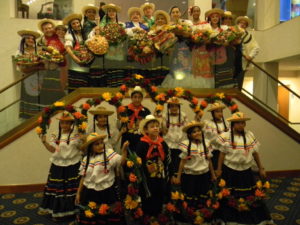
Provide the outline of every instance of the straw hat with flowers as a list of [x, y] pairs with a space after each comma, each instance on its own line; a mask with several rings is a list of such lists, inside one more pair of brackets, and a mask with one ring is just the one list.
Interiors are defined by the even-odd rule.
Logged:
[[144, 129], [147, 124], [152, 121], [157, 121], [160, 125], [160, 121], [155, 116], [151, 115], [148, 115], [145, 117], [146, 118], [142, 120], [139, 125], [139, 132], [144, 135], [145, 135], [145, 133]]
[[141, 18], [144, 14], [142, 10], [140, 8], [136, 7], [132, 7], [128, 9], [128, 13], [127, 13], [129, 18], [130, 18], [132, 13], [134, 12], [138, 12], [141, 16]]
[[190, 121], [192, 122], [187, 123], [187, 125], [182, 128], [183, 132], [187, 132], [190, 128], [196, 127], [200, 127], [202, 129], [204, 127], [204, 123], [202, 122], [194, 121]]
[[227, 118], [227, 121], [232, 122], [238, 122], [250, 120], [251, 118], [246, 116], [244, 113], [240, 112], [237, 112], [233, 114], [232, 115], [230, 118]]
[[41, 31], [43, 31], [42, 26], [47, 23], [49, 23], [53, 25], [53, 29], [55, 26], [55, 22], [53, 20], [49, 19], [45, 19], [47, 18], [43, 19], [38, 22], [38, 29]]
[[205, 17], [207, 18], [211, 16], [213, 14], [220, 14], [218, 15], [223, 16], [224, 12], [222, 9], [216, 8], [214, 8], [205, 12]]
[[161, 10], [157, 10], [153, 13], [155, 14], [153, 15], [155, 19], [155, 21], [158, 15], [163, 15], [166, 19], [168, 25], [170, 22], [170, 18], [169, 14], [165, 11]]
[[113, 114], [115, 112], [106, 109], [105, 107], [101, 106], [98, 107], [94, 110], [89, 110], [89, 114], [90, 113], [93, 115], [104, 115], [109, 116]]
[[86, 138], [85, 142], [81, 147], [82, 150], [86, 150], [90, 144], [91, 144], [98, 140], [103, 140], [105, 139], [107, 135], [104, 134], [102, 135], [96, 133], [93, 133], [89, 134]]
[[214, 102], [216, 103], [211, 104], [209, 109], [206, 111], [210, 112], [218, 109], [223, 109], [227, 107], [223, 104], [219, 102]]
[[71, 14], [63, 19], [63, 23], [64, 25], [68, 25], [72, 20], [77, 19], [80, 21], [82, 20], [82, 16], [81, 14], [73, 13], [75, 14]]

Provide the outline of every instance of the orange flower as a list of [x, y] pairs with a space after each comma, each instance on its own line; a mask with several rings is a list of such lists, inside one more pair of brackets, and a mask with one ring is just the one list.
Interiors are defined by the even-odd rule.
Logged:
[[38, 128], [37, 126], [35, 130], [38, 135], [42, 133], [43, 129], [42, 128], [38, 126]]
[[167, 210], [171, 212], [175, 212], [176, 210], [176, 208], [172, 203], [168, 203], [166, 206]]
[[241, 211], [248, 211], [249, 209], [249, 208], [246, 204], [242, 203], [244, 204], [239, 204], [238, 206], [238, 210]]
[[256, 189], [255, 194], [255, 196], [260, 197], [265, 197], [265, 193], [262, 191], [258, 189]]
[[261, 189], [263, 185], [261, 180], [258, 180], [256, 183], [257, 188]]
[[155, 100], [160, 101], [165, 101], [165, 94], [163, 93], [159, 94], [155, 97]]
[[126, 90], [127, 92], [127, 87], [124, 83], [122, 86], [121, 84], [120, 90], [125, 92]]
[[164, 106], [159, 104], [157, 105], [155, 110], [158, 111], [162, 111], [164, 108]]
[[136, 174], [135, 176], [133, 173], [130, 173], [129, 178], [130, 182], [136, 182], [137, 180]]
[[88, 207], [92, 208], [90, 209], [95, 209], [96, 207], [96, 203], [94, 202], [89, 202]]
[[90, 211], [92, 210], [86, 210], [85, 212], [85, 216], [89, 218], [93, 217], [95, 215]]
[[222, 190], [222, 195], [225, 197], [230, 195], [230, 190], [225, 188]]
[[225, 180], [224, 179], [220, 179], [219, 184], [220, 187], [224, 187], [226, 184]]
[[183, 208], [186, 209], [188, 205], [186, 201], [185, 200], [182, 204]]
[[99, 214], [102, 215], [106, 215], [109, 208], [110, 207], [106, 204], [101, 204], [101, 206], [99, 208]]
[[178, 200], [180, 197], [180, 195], [178, 191], [174, 192], [171, 192], [171, 199], [176, 200]]
[[79, 112], [75, 112], [74, 114], [73, 112], [73, 116], [77, 119], [79, 119], [85, 116]]
[[184, 89], [180, 87], [176, 87], [175, 90], [177, 92], [176, 95], [178, 97], [182, 96], [184, 93]]
[[129, 195], [127, 195], [125, 199], [125, 208], [128, 209], [133, 209], [137, 208], [138, 204], [138, 202], [132, 199], [133, 198]]
[[123, 99], [124, 97], [124, 95], [122, 93], [118, 92], [117, 92], [115, 96], [120, 99]]
[[199, 105], [197, 105], [194, 109], [195, 114], [196, 113], [200, 111], [201, 110]]
[[129, 119], [128, 117], [121, 117], [120, 120], [122, 123], [127, 123]]
[[220, 204], [218, 201], [216, 203], [212, 205], [212, 208], [217, 209], [219, 208]]
[[141, 208], [137, 208], [135, 212], [135, 218], [138, 218], [143, 216], [143, 212]]
[[134, 166], [134, 162], [132, 161], [127, 161], [127, 167], [132, 168]]
[[191, 102], [195, 105], [199, 104], [198, 103], [198, 99], [195, 97], [193, 97]]
[[238, 200], [240, 203], [244, 203], [245, 201], [245, 199], [243, 198], [239, 198], [239, 200]]
[[209, 198], [206, 202], [206, 204], [209, 208], [210, 207], [212, 203], [210, 199]]
[[155, 86], [151, 86], [151, 90], [152, 92], [156, 92], [157, 91], [157, 87]]
[[270, 184], [267, 180], [264, 185], [265, 188], [268, 189], [270, 188]]
[[223, 197], [223, 193], [221, 192], [220, 191], [217, 195], [218, 199], [222, 199]]
[[231, 106], [230, 109], [231, 111], [235, 111], [238, 107], [238, 106], [239, 105], [235, 104]]
[[91, 104], [85, 103], [82, 105], [82, 108], [85, 110], [89, 110], [91, 106], [89, 105]]
[[137, 157], [136, 160], [139, 165], [143, 164], [142, 163], [142, 159], [139, 157]]
[[106, 92], [102, 94], [102, 98], [106, 101], [107, 101], [107, 102], [111, 100], [112, 96], [111, 93], [107, 92]]
[[118, 107], [117, 111], [120, 113], [125, 112], [126, 108], [126, 107], [121, 105], [121, 106]]
[[204, 99], [202, 102], [201, 100], [201, 106], [204, 108], [206, 108], [208, 104]]
[[41, 124], [43, 120], [41, 116], [38, 118], [38, 123]]

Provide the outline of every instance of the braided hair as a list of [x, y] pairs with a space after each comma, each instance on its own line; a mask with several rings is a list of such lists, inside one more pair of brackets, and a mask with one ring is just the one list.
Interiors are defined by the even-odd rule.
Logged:
[[[188, 150], [188, 154], [187, 156], [188, 158], [191, 154], [191, 142], [192, 144], [191, 134], [196, 127], [192, 127], [187, 130], [187, 135], [189, 142], [187, 152]], [[197, 127], [200, 129], [202, 138], [202, 143], [204, 150], [206, 160], [208, 156], [208, 152], [207, 147], [205, 141], [204, 133], [201, 128], [202, 127]]]
[[[167, 124], [166, 125], [168, 129], [170, 125], [170, 111], [169, 113], [170, 109], [170, 105], [172, 104], [167, 104], [167, 109], [168, 107], [167, 114]], [[181, 124], [181, 109], [180, 105], [178, 105], [179, 109], [178, 119], [178, 123]]]
[[[112, 138], [112, 136], [110, 132], [110, 129], [108, 115], [107, 117], [107, 121], [106, 126], [108, 137], [108, 139]], [[97, 116], [99, 115], [94, 115], [93, 120], [93, 131], [96, 132], [96, 124]]]
[[[220, 134], [221, 132], [219, 129], [217, 121], [216, 117], [215, 119], [214, 111], [211, 111], [212, 117], [217, 129], [217, 133]], [[224, 130], [227, 131], [228, 131], [228, 129], [225, 122], [223, 115], [222, 117], [222, 121], [224, 126]]]
[[[219, 29], [221, 26], [221, 21], [222, 19], [220, 15], [218, 25]], [[209, 23], [211, 23], [211, 18], [209, 16], [207, 19], [208, 24]]]
[[[231, 144], [233, 149], [237, 148], [236, 147], [236, 144], [234, 142], [234, 131], [233, 129], [235, 122], [231, 122], [231, 132], [230, 130], [231, 136]], [[247, 148], [245, 132], [244, 130], [240, 133], [242, 133], [244, 145], [244, 149], [246, 150]]]
[[[108, 17], [108, 12], [106, 12], [105, 17], [105, 21], [106, 23], [104, 24], [108, 24], [111, 19]], [[118, 25], [118, 15], [116, 11], [116, 22]]]
[[[25, 52], [25, 46], [26, 48], [25, 44], [26, 46], [25, 42], [27, 37], [30, 37], [28, 36], [23, 36], [20, 43], [19, 50], [21, 53], [22, 54], [26, 53]], [[36, 39], [33, 35], [32, 38], [33, 36], [34, 44], [35, 54], [37, 54], [37, 48]]]
[[[71, 133], [72, 134], [74, 130], [74, 124], [72, 121], [72, 126], [70, 131], [68, 135], [67, 144], [68, 146], [70, 142]], [[60, 121], [59, 124], [59, 128], [58, 137], [55, 143], [58, 145], [60, 144], [61, 134], [61, 130]]]
[[[86, 176], [86, 171], [87, 171], [90, 160], [90, 158], [93, 152], [93, 143], [92, 143], [88, 146], [87, 155], [86, 153], [87, 158], [85, 168], [83, 177], [84, 176]], [[104, 145], [103, 151], [104, 165], [104, 173], [105, 173], [109, 172], [107, 170], [107, 158], [105, 144]]]
[[[74, 41], [73, 44], [72, 48], [73, 46], [73, 49], [76, 43], [76, 39], [79, 43], [79, 39], [78, 41], [77, 39], [73, 29], [71, 25], [71, 23], [73, 20], [69, 22], [68, 27], [68, 31], [71, 35]], [[80, 29], [81, 27], [80, 31], [81, 37], [82, 35], [83, 42], [87, 39], [83, 31], [83, 28], [80, 22]], [[74, 20], [76, 20], [75, 18]]]

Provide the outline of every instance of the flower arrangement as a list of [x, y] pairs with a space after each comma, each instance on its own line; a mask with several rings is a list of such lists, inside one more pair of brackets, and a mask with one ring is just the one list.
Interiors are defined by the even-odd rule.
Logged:
[[73, 53], [78, 57], [82, 64], [86, 64], [84, 65], [91, 63], [94, 58], [94, 55], [90, 52], [86, 46], [82, 45], [78, 46], [80, 47], [76, 47], [73, 49]]
[[149, 38], [153, 41], [154, 45], [154, 46], [160, 53], [164, 54], [168, 53], [169, 49], [178, 41], [178, 39], [172, 31], [170, 26], [167, 26], [165, 29], [159, 30], [151, 34], [150, 34]]
[[103, 204], [98, 204], [95, 202], [88, 202], [90, 203], [86, 206], [84, 206], [80, 205], [81, 210], [83, 210], [86, 217], [91, 218], [99, 215], [101, 216], [118, 215], [122, 214], [124, 210], [121, 202], [119, 201], [112, 204], [108, 204], [102, 203]]
[[39, 126], [37, 127], [36, 128], [36, 133], [39, 135], [44, 135], [46, 134], [51, 122], [51, 117], [56, 113], [62, 111], [67, 111], [71, 113], [74, 117], [75, 119], [75, 125], [80, 133], [84, 133], [87, 127], [87, 117], [82, 114], [75, 109], [74, 106], [70, 105], [65, 106], [64, 102], [57, 101], [52, 105], [43, 109], [42, 114], [38, 119]]
[[41, 51], [38, 52], [39, 57], [44, 60], [49, 62], [56, 63], [60, 63], [64, 61], [64, 57], [57, 49], [52, 46], [43, 46]]
[[190, 26], [186, 24], [182, 23], [182, 24], [171, 25], [170, 28], [171, 31], [177, 36], [187, 38], [191, 36], [192, 32], [192, 30]]
[[109, 24], [105, 25], [103, 29], [101, 31], [101, 35], [105, 37], [110, 45], [116, 45], [125, 40], [126, 40], [127, 36], [126, 32], [122, 25], [115, 23], [111, 24]]
[[86, 41], [86, 45], [91, 52], [96, 55], [102, 55], [106, 53], [107, 53], [109, 46], [108, 42], [105, 37], [104, 37], [100, 35], [95, 35], [94, 37]]
[[133, 32], [133, 36], [129, 38], [128, 47], [128, 55], [129, 59], [132, 59], [142, 64], [145, 64], [151, 61], [154, 55], [153, 41], [152, 40], [148, 38], [148, 35], [146, 31], [142, 29], [134, 29]]
[[198, 29], [196, 30], [192, 33], [191, 38], [192, 42], [196, 43], [197, 44], [203, 44], [209, 41], [210, 40], [211, 30], [207, 29], [206, 30], [204, 29]]
[[227, 34], [228, 36], [227, 32], [220, 28], [218, 32], [219, 33], [215, 33], [211, 35], [211, 39], [212, 43], [216, 44], [217, 45], [227, 45], [228, 41], [227, 43]]
[[264, 199], [266, 198], [266, 192], [270, 187], [270, 183], [267, 181], [264, 182], [260, 180], [259, 179], [256, 183], [256, 187], [254, 190], [253, 195], [250, 195], [244, 198], [236, 198], [233, 196], [232, 195], [228, 196], [228, 205], [231, 207], [235, 208], [239, 211], [248, 211], [252, 208], [254, 208], [260, 206], [260, 202]]
[[203, 110], [209, 105], [207, 104], [212, 104], [217, 101], [222, 102], [230, 109], [231, 113], [239, 112], [238, 105], [233, 101], [231, 96], [228, 96], [223, 93], [215, 93], [217, 94], [208, 97], [201, 101], [200, 105], [200, 109]]
[[36, 65], [40, 63], [40, 59], [38, 55], [36, 54], [25, 54], [21, 55], [17, 55], [14, 60], [15, 60], [16, 64], [20, 66], [29, 67]]
[[226, 39], [226, 44], [233, 44], [237, 43], [238, 45], [239, 41], [244, 33], [243, 29], [242, 31], [238, 26], [231, 26], [229, 27], [228, 28], [228, 29], [223, 31], [224, 35]]

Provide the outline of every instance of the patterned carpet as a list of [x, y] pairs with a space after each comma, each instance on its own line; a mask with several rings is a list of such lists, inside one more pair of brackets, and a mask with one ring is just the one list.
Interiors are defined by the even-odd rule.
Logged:
[[[67, 225], [72, 225], [73, 221], [63, 222], [53, 222], [50, 217], [38, 211], [39, 205], [42, 198], [42, 193], [38, 192], [39, 193], [28, 193], [8, 194], [0, 195], [0, 225], [22, 224], [35, 225], [50, 225], [54, 224]], [[271, 187], [267, 201], [267, 204], [271, 212], [271, 215], [276, 225], [300, 225], [300, 177], [295, 178], [278, 178], [270, 180]]]

